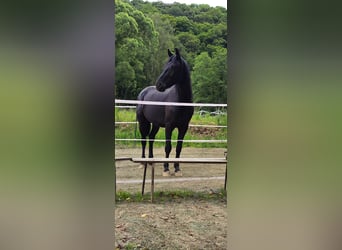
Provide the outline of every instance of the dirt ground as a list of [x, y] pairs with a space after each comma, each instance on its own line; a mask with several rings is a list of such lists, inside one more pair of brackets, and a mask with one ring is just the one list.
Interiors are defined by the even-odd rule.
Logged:
[[[222, 188], [224, 184], [225, 168], [225, 164], [181, 164], [180, 166], [183, 176], [179, 177], [172, 176], [168, 177], [162, 177], [163, 168], [163, 164], [161, 163], [155, 165], [155, 190], [170, 190], [189, 189], [195, 191], [205, 191], [211, 189], [217, 189]], [[116, 161], [116, 167], [117, 191], [123, 190], [130, 192], [137, 192], [141, 190], [141, 183], [129, 184], [128, 183], [122, 184], [120, 183], [125, 181], [140, 180], [142, 181], [143, 173], [143, 169], [139, 169], [139, 164], [128, 161]], [[184, 148], [180, 157], [189, 158], [222, 158], [226, 149], [222, 148]], [[140, 157], [141, 153], [141, 148], [135, 148], [125, 149], [115, 148], [115, 157]], [[158, 179], [164, 181], [168, 179], [173, 180], [187, 178], [197, 178], [199, 177], [222, 177], [222, 180], [195, 181], [191, 182], [188, 181], [172, 183], [158, 183]], [[164, 149], [159, 147], [154, 149], [154, 157], [164, 157]], [[146, 177], [146, 181], [150, 181], [151, 172], [150, 168], [147, 168]], [[174, 168], [172, 164], [170, 164], [169, 171], [173, 174]], [[170, 157], [175, 157], [172, 151]], [[148, 184], [144, 190], [148, 190]]]
[[[227, 228], [226, 199], [212, 199], [194, 198], [176, 199], [168, 201], [157, 201], [153, 204], [149, 202], [117, 202], [115, 210], [115, 249], [227, 249]], [[183, 173], [183, 177], [162, 177], [163, 164], [157, 164], [155, 168], [155, 191], [189, 190], [191, 191], [212, 193], [222, 189], [224, 185], [225, 165], [219, 164], [182, 164], [181, 169]], [[127, 161], [118, 161], [116, 165], [117, 192], [124, 191], [135, 193], [141, 191], [141, 183], [143, 171], [138, 164]], [[224, 157], [225, 148], [184, 148], [181, 157]], [[116, 157], [140, 157], [140, 147], [132, 149], [124, 149], [116, 148]], [[193, 178], [195, 177], [223, 177], [220, 179], [191, 181], [185, 178]], [[155, 157], [164, 157], [164, 148], [155, 148]], [[185, 181], [169, 182], [158, 182], [158, 180], [181, 180]], [[145, 193], [151, 192], [148, 182], [145, 187]], [[146, 179], [150, 180], [150, 171], [148, 167]], [[141, 181], [133, 184], [128, 182], [137, 180]], [[169, 170], [173, 171], [172, 164]]]

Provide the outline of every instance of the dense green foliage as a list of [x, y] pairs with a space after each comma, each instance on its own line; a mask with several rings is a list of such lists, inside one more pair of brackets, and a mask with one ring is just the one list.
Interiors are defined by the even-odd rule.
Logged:
[[222, 7], [211, 7], [205, 4], [194, 4], [188, 5], [179, 3], [167, 4], [160, 2], [145, 2], [141, 0], [115, 0], [115, 31], [116, 39], [115, 72], [116, 76], [115, 89], [115, 98], [120, 99], [128, 99], [135, 100], [138, 94], [145, 86], [153, 85], [161, 70], [167, 58], [167, 49], [179, 48], [184, 58], [188, 61], [191, 71], [195, 102], [226, 103], [227, 73], [227, 10]]

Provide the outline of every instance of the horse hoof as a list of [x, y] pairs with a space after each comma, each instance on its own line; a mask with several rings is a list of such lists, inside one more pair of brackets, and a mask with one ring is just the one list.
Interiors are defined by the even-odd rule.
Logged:
[[162, 175], [162, 176], [167, 177], [171, 175], [170, 172], [171, 171], [164, 171]]
[[180, 170], [176, 172], [175, 171], [174, 175], [179, 177], [183, 176], [181, 171]]

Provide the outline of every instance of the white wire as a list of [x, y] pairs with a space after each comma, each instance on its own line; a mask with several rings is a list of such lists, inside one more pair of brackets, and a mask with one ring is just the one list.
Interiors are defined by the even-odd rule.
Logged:
[[132, 108], [133, 109], [134, 108], [135, 110], [136, 106], [115, 106], [115, 108]]
[[227, 104], [219, 104], [201, 103], [190, 103], [172, 102], [165, 102], [147, 101], [128, 100], [115, 99], [115, 103], [122, 104], [139, 104], [152, 105], [171, 106], [185, 106], [210, 107], [227, 107]]

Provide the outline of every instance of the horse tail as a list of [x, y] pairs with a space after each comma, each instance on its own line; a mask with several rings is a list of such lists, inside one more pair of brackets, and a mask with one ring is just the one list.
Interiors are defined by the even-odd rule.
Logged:
[[[137, 104], [136, 109], [136, 116], [134, 132], [135, 139], [137, 139], [137, 133], [138, 117], [138, 113], [141, 112], [142, 112], [142, 104]], [[147, 88], [146, 88], [142, 90], [139, 94], [137, 98], [138, 101], [143, 101], [145, 96], [147, 92]]]
[[[136, 137], [138, 122], [140, 123], [143, 120], [145, 120], [143, 112], [143, 104], [137, 104], [136, 109], [136, 117], [135, 132], [135, 139]], [[149, 86], [149, 87], [144, 88], [139, 94], [137, 98], [138, 101], [144, 101], [145, 99], [146, 94], [152, 89], [156, 87], [152, 86]], [[139, 118], [140, 116], [140, 120]]]
[[138, 124], [137, 115], [136, 113], [135, 125], [134, 128], [134, 138], [137, 139], [137, 122]]

